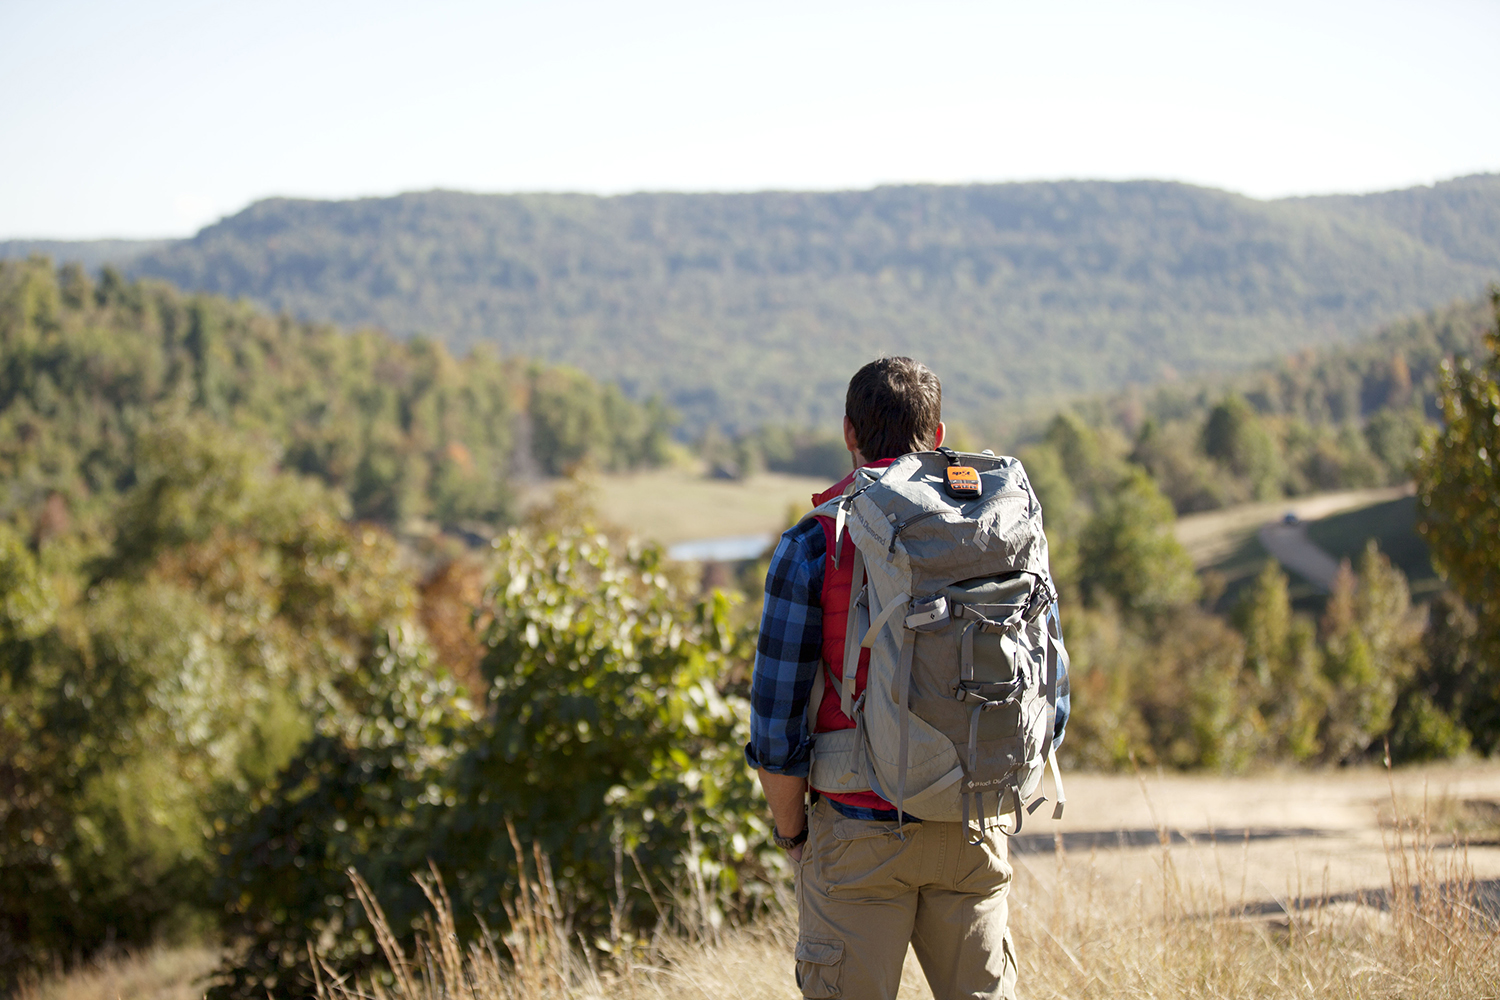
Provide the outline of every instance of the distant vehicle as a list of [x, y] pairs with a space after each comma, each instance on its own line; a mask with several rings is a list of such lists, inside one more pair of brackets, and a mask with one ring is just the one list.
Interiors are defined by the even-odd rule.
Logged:
[[1301, 520], [1297, 514], [1293, 511], [1289, 511], [1282, 517], [1282, 523], [1287, 526], [1296, 526], [1300, 524]]

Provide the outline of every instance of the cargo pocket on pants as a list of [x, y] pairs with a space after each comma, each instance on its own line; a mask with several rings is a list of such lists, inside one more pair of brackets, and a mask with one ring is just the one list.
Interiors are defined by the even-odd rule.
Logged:
[[833, 940], [803, 939], [798, 941], [795, 952], [797, 985], [803, 996], [812, 1000], [823, 1000], [840, 997], [839, 979], [844, 948], [843, 941]]

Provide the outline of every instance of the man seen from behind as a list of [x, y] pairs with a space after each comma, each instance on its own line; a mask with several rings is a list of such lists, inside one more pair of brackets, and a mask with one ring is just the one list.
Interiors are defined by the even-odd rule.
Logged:
[[[808, 788], [814, 734], [854, 728], [856, 722], [843, 712], [836, 686], [845, 661], [845, 634], [851, 595], [854, 547], [847, 532], [840, 537], [831, 517], [810, 517], [783, 533], [771, 559], [752, 687], [751, 741], [745, 750], [749, 764], [756, 769], [774, 819], [778, 845], [787, 849], [796, 869], [799, 930], [795, 965], [798, 988], [809, 998], [841, 997], [874, 1000], [896, 997], [908, 944], [912, 946], [936, 998], [1014, 998], [1017, 965], [1006, 918], [1012, 870], [1007, 858], [1006, 834], [994, 825], [900, 819], [893, 804], [874, 791], [831, 793]], [[940, 383], [933, 371], [906, 357], [887, 357], [867, 364], [850, 379], [843, 434], [855, 466], [880, 471], [908, 452], [933, 450], [944, 444]], [[846, 492], [854, 472], [813, 499], [815, 506]], [[1066, 680], [1062, 682], [1055, 728], [1059, 742], [1067, 714]], [[869, 649], [861, 655], [853, 698], [863, 695]]]

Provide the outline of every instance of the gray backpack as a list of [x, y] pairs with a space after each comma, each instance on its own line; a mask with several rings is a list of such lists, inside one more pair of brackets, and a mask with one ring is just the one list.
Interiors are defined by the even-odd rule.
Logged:
[[[1049, 763], [1058, 797], [1054, 817], [1062, 816], [1063, 793], [1052, 746], [1059, 676], [1067, 657], [1050, 606], [1055, 599], [1040, 506], [1020, 462], [1013, 458], [942, 451], [910, 453], [883, 469], [859, 469], [847, 491], [809, 514], [834, 519], [835, 554], [846, 530], [856, 549], [842, 676], [837, 683], [842, 711], [857, 723], [854, 729], [816, 734], [809, 783], [824, 792], [876, 791], [902, 814], [933, 821], [962, 821], [977, 844], [990, 816], [1015, 815], [1013, 834], [1021, 829], [1023, 800], [1034, 794]], [[978, 471], [979, 496], [970, 498], [950, 494], [949, 468], [973, 480], [967, 469]], [[858, 699], [852, 698], [861, 647], [871, 650], [866, 686]], [[818, 670], [810, 711], [822, 700], [826, 670]]]

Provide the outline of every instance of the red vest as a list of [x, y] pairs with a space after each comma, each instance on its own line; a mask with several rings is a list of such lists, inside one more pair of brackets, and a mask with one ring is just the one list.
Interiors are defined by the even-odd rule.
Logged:
[[[822, 613], [822, 661], [826, 672], [824, 693], [816, 713], [814, 733], [855, 728], [855, 722], [844, 714], [836, 685], [842, 676], [846, 628], [852, 582], [855, 547], [846, 532], [841, 541], [837, 568], [834, 563], [834, 522], [832, 518], [818, 517], [825, 535], [826, 551], [821, 599]], [[874, 792], [824, 793], [828, 798], [852, 806], [888, 810], [895, 809], [892, 804]], [[851, 697], [857, 699], [865, 687], [870, 654], [865, 648], [860, 655], [855, 687]], [[852, 472], [837, 484], [812, 498], [814, 506], [841, 495], [852, 480]], [[869, 463], [867, 467], [882, 468], [892, 464], [894, 458]]]

